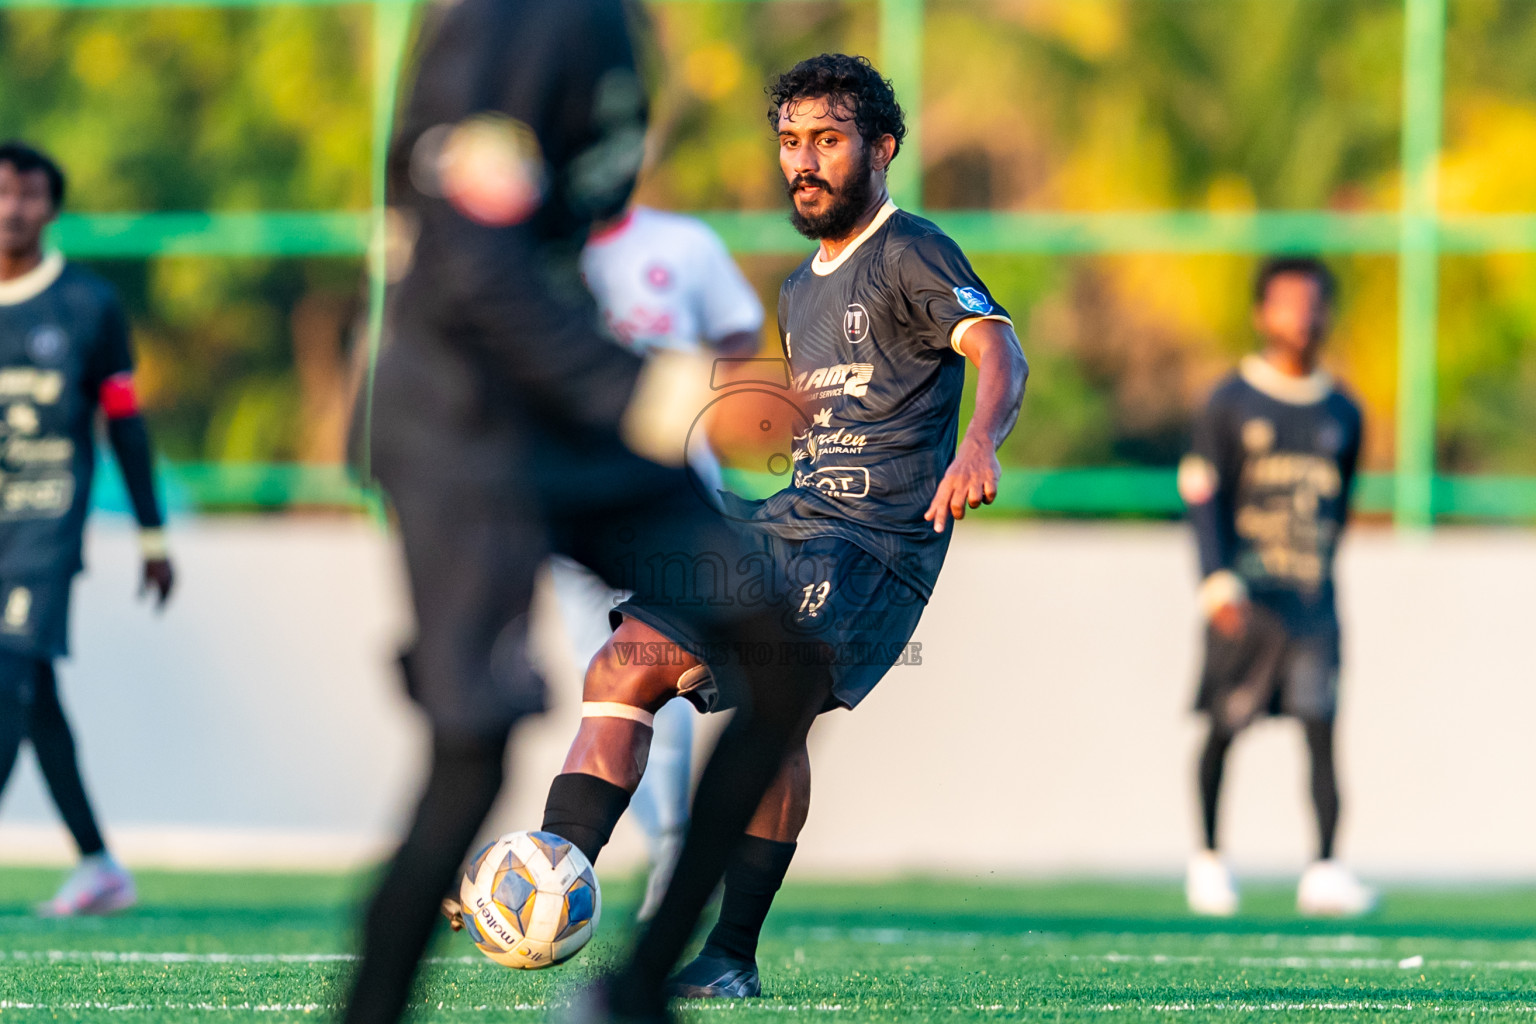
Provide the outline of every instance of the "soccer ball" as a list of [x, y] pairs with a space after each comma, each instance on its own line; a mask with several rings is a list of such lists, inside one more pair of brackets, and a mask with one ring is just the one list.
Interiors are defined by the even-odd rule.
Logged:
[[503, 836], [475, 855], [460, 885], [461, 921], [478, 948], [491, 960], [514, 969], [537, 969], [556, 965], [576, 955], [592, 938], [600, 918], [600, 891], [591, 863], [575, 845], [552, 833], [520, 830]]

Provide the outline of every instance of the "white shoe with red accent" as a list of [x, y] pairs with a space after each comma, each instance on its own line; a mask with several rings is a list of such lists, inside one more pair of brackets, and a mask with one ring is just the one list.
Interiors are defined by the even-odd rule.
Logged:
[[1189, 863], [1186, 876], [1186, 896], [1189, 908], [1193, 913], [1204, 916], [1228, 917], [1237, 913], [1240, 901], [1235, 881], [1229, 869], [1214, 851], [1201, 851], [1193, 856]]
[[1297, 908], [1302, 915], [1312, 917], [1354, 917], [1367, 913], [1375, 907], [1378, 895], [1374, 889], [1360, 882], [1353, 872], [1339, 861], [1330, 859], [1316, 861], [1307, 868], [1300, 880], [1297, 895]]
[[85, 857], [65, 881], [52, 899], [38, 907], [38, 913], [45, 917], [62, 917], [109, 914], [132, 907], [137, 901], [135, 886], [131, 875], [106, 852]]

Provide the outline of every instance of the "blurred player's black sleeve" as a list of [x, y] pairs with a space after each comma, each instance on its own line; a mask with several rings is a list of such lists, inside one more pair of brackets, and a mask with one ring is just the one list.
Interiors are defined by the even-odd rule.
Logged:
[[619, 0], [563, 0], [559, 3], [524, 3], [513, 0], [461, 0], [442, 14], [420, 59], [415, 90], [390, 161], [393, 202], [415, 219], [418, 231], [411, 274], [401, 299], [415, 305], [408, 315], [479, 350], [484, 363], [548, 419], [599, 427], [616, 425], [633, 391], [641, 361], [608, 340], [576, 267], [587, 224], [623, 209], [643, 157], [646, 104]]
[[1363, 417], [1358, 407], [1352, 407], [1353, 418], [1349, 426], [1346, 444], [1340, 456], [1341, 491], [1342, 499], [1339, 514], [1339, 528], [1341, 532], [1346, 525], [1351, 514], [1360, 453], [1363, 445], [1364, 422]]
[[120, 468], [138, 524], [144, 529], [159, 529], [163, 524], [163, 516], [155, 488], [152, 447], [146, 423], [138, 407], [133, 376], [133, 357], [127, 320], [120, 306], [114, 301], [105, 306], [88, 384], [105, 415], [108, 439]]
[[1207, 405], [1195, 422], [1191, 450], [1180, 465], [1178, 483], [1197, 542], [1202, 578], [1233, 568], [1237, 545], [1235, 522], [1236, 491], [1241, 472], [1241, 453], [1233, 418], [1218, 392]]

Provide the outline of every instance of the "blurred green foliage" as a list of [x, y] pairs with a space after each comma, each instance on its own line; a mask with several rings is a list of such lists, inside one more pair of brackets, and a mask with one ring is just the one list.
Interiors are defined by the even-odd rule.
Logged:
[[[0, 135], [25, 138], [53, 152], [69, 173], [72, 212], [366, 208], [369, 201], [370, 12], [364, 7], [275, 7], [254, 9], [16, 10], [0, 14]], [[363, 278], [361, 260], [289, 261], [180, 257], [95, 264], [122, 292], [135, 324], [145, 398], [162, 451], [177, 459], [334, 461], [341, 456], [338, 408], [345, 405], [351, 316]]]
[[[1398, 202], [1403, 20], [1401, 0], [929, 0], [923, 44], [922, 151], [925, 208], [942, 226], [946, 210], [1393, 210]], [[26, 9], [0, 12], [0, 134], [29, 138], [55, 152], [70, 170], [74, 211], [364, 209], [368, 201], [371, 12], [360, 6], [111, 11]], [[1137, 253], [1076, 258], [975, 255], [976, 266], [1015, 317], [1035, 371], [1023, 419], [1005, 454], [1015, 465], [1170, 465], [1182, 447], [1190, 411], [1252, 341], [1246, 317], [1252, 256]], [[180, 257], [99, 265], [123, 290], [136, 321], [148, 402], [166, 452], [184, 459], [335, 461], [340, 455], [340, 426], [357, 369], [354, 339], [363, 267], [351, 259], [275, 260]], [[783, 200], [762, 87], [777, 70], [823, 49], [874, 53], [879, 9], [873, 1], [721, 3], [653, 3], [652, 77], [658, 98], [646, 202], [679, 209], [777, 209]], [[1439, 420], [1442, 471], [1536, 473], [1536, 343], [1536, 256], [1502, 254], [1443, 259]], [[1536, 7], [1527, 0], [1450, 0], [1442, 209], [1451, 213], [1521, 212], [1536, 209], [1536, 179], [1525, 168], [1536, 138]], [[1343, 300], [1330, 360], [1365, 401], [1371, 418], [1368, 466], [1391, 467], [1396, 373], [1396, 265], [1390, 256], [1339, 258]], [[793, 257], [743, 261], [770, 306]]]

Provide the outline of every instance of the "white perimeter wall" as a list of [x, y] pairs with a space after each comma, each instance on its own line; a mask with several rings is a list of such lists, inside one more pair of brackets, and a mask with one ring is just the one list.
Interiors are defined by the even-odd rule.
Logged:
[[[1188, 710], [1197, 660], [1192, 547], [1180, 526], [962, 524], [936, 595], [918, 632], [924, 665], [895, 670], [859, 711], [825, 717], [813, 737], [816, 798], [796, 869], [809, 873], [889, 871], [1176, 872], [1196, 837], [1192, 763], [1202, 735]], [[421, 729], [401, 697], [389, 658], [405, 629], [394, 549], [372, 526], [357, 521], [269, 520], [183, 522], [172, 532], [182, 585], [163, 618], [132, 602], [136, 564], [132, 530], [108, 519], [95, 528], [75, 607], [75, 657], [61, 671], [91, 785], [116, 847], [135, 863], [335, 866], [378, 855], [402, 818], [420, 762]], [[1536, 814], [1528, 797], [1536, 770], [1536, 654], [1530, 642], [1536, 599], [1536, 538], [1517, 532], [1456, 530], [1418, 538], [1362, 528], [1347, 541], [1342, 566], [1347, 660], [1340, 742], [1345, 793], [1344, 853], [1369, 873], [1393, 876], [1536, 876]], [[1250, 871], [1294, 871], [1313, 847], [1301, 738], [1292, 722], [1257, 726], [1233, 752], [1224, 820], [1232, 858]], [[556, 711], [520, 733], [511, 786], [495, 824], [533, 828], [576, 718], [575, 668], [547, 627]], [[27, 754], [0, 806], [0, 860], [63, 860], [69, 851]], [[622, 829], [604, 867], [624, 867], [639, 856], [635, 837]]]

